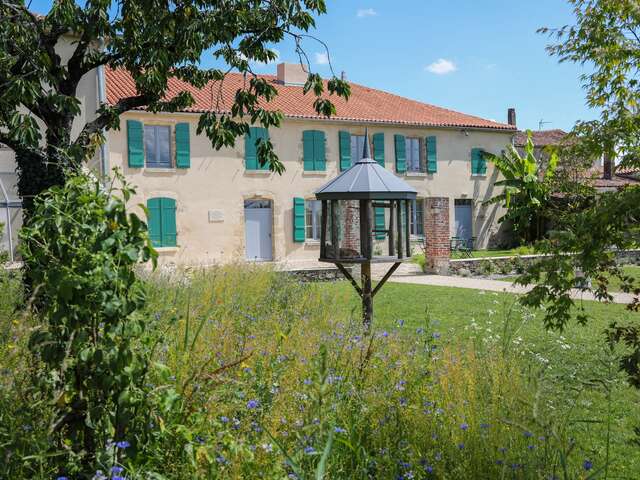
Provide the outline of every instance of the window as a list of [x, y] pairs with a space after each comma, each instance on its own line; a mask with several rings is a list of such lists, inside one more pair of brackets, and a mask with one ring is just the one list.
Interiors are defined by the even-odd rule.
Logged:
[[305, 238], [308, 240], [320, 240], [321, 222], [321, 201], [317, 200], [305, 200]]
[[168, 126], [152, 125], [144, 125], [145, 162], [147, 167], [166, 168], [171, 168], [172, 164], [171, 159], [171, 128]]
[[410, 225], [410, 235], [418, 237], [424, 237], [424, 204], [423, 199], [418, 198], [418, 199], [412, 201], [410, 207], [411, 212]]
[[177, 243], [176, 216], [176, 200], [169, 198], [152, 198], [147, 201], [148, 217], [148, 227], [150, 239], [155, 247], [175, 247]]
[[[354, 164], [363, 158], [364, 145], [365, 137], [364, 135], [351, 135], [351, 158], [352, 164]], [[373, 148], [370, 144], [370, 151], [373, 152]]]
[[406, 150], [406, 165], [407, 171], [412, 172], [424, 172], [425, 170], [422, 163], [421, 147], [421, 143], [419, 138], [405, 138]]

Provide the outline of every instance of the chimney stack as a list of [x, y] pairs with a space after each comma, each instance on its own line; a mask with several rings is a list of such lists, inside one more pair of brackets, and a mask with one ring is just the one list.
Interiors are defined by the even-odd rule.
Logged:
[[281, 63], [277, 65], [277, 75], [278, 83], [294, 86], [302, 86], [306, 83], [309, 74], [304, 66], [300, 63], [294, 64]]
[[516, 112], [515, 108], [509, 108], [507, 118], [508, 116], [508, 124], [514, 127], [518, 126], [517, 125], [516, 118]]
[[604, 156], [603, 163], [603, 178], [609, 180], [613, 179], [612, 178], [613, 170], [613, 162], [612, 158], [610, 154], [606, 153]]
[[341, 79], [342, 81], [346, 81], [347, 77], [346, 78], [346, 73], [347, 72], [343, 71], [341, 73]]

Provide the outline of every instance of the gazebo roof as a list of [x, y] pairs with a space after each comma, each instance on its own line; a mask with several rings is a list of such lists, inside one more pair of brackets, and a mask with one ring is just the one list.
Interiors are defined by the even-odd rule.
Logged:
[[369, 146], [368, 134], [365, 133], [365, 145], [362, 159], [333, 179], [316, 191], [316, 198], [320, 200], [396, 200], [415, 199], [417, 194], [416, 190], [371, 158]]

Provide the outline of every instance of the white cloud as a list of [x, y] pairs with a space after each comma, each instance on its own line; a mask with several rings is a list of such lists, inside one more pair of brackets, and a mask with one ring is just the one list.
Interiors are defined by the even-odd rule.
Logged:
[[318, 65], [327, 65], [329, 62], [329, 58], [328, 53], [322, 53], [318, 52], [316, 53], [315, 54], [315, 63]]
[[357, 17], [360, 18], [368, 17], [373, 16], [377, 16], [377, 12], [372, 8], [369, 8], [365, 9], [359, 9], [357, 12]]
[[437, 75], [445, 75], [453, 72], [457, 70], [456, 65], [452, 61], [441, 58], [424, 68], [428, 71]]

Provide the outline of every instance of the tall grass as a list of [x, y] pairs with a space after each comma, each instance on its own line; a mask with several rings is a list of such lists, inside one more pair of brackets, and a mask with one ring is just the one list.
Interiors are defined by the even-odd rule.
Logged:
[[[370, 479], [585, 478], [594, 470], [585, 470], [585, 455], [577, 450], [566, 414], [540, 382], [541, 368], [523, 360], [523, 355], [499, 335], [490, 341], [462, 340], [437, 328], [438, 322], [426, 313], [422, 326], [409, 328], [402, 323], [365, 337], [356, 312], [346, 316], [329, 288], [301, 283], [264, 268], [238, 265], [171, 275], [155, 275], [148, 278], [150, 300], [148, 314], [157, 333], [152, 391], [158, 409], [146, 413], [156, 432], [155, 442], [118, 459], [129, 478], [278, 479], [285, 478]], [[23, 349], [29, 322], [10, 337], [2, 336], [0, 410], [0, 420], [0, 461], [11, 462], [18, 479], [21, 465], [29, 464], [31, 478], [53, 478], [43, 469], [40, 475], [33, 462], [46, 465], [46, 424], [25, 413], [37, 411], [46, 417], [46, 406], [19, 407], [29, 399], [18, 398], [30, 363], [21, 354], [4, 355], [11, 344], [14, 353]], [[496, 329], [510, 339], [518, 333], [519, 311], [511, 310]], [[2, 329], [19, 317], [4, 310]]]

